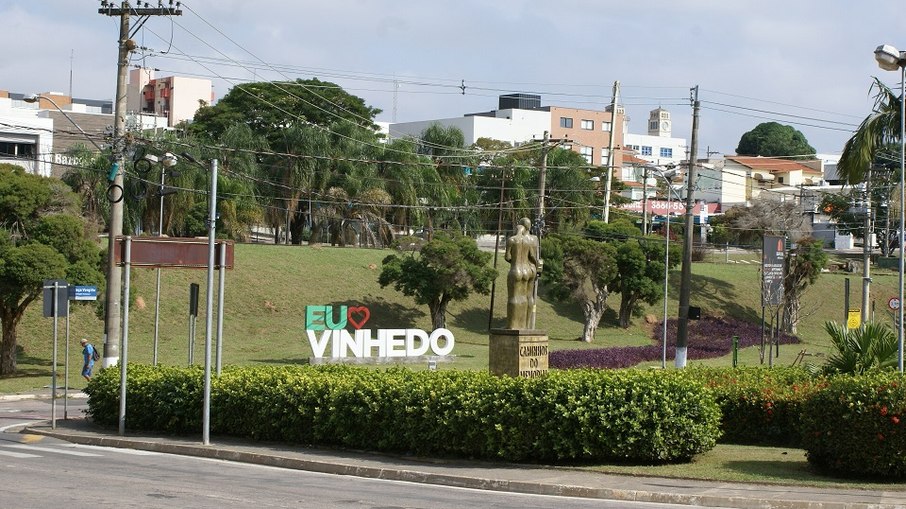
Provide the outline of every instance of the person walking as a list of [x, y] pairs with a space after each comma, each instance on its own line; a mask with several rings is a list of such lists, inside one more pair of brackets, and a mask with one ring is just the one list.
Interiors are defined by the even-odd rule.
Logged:
[[83, 338], [79, 341], [83, 348], [82, 352], [83, 358], [83, 362], [82, 375], [87, 381], [91, 382], [91, 376], [94, 363], [94, 356], [95, 350], [94, 346], [90, 344], [86, 338]]

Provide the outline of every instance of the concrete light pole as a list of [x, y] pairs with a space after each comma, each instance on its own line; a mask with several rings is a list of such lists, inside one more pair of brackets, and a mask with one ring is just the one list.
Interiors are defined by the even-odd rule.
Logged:
[[902, 52], [890, 45], [885, 44], [877, 47], [874, 53], [876, 61], [882, 69], [890, 71], [900, 70], [900, 210], [898, 241], [899, 256], [898, 279], [898, 320], [897, 325], [898, 347], [898, 369], [901, 374], [904, 370], [904, 331], [903, 327], [904, 313], [904, 245], [906, 229], [906, 52]]

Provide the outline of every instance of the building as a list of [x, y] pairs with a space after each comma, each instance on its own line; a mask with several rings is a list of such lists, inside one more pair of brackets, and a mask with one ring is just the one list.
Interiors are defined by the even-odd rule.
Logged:
[[[510, 143], [515, 147], [529, 141], [543, 139], [545, 130], [552, 139], [563, 140], [560, 145], [582, 155], [591, 166], [610, 166], [610, 140], [613, 127], [613, 112], [607, 111], [567, 108], [556, 106], [541, 106], [541, 96], [529, 94], [508, 94], [499, 96], [498, 109], [486, 112], [467, 114], [461, 117], [389, 124], [389, 138], [408, 137], [417, 137], [430, 126], [436, 124], [446, 127], [456, 127], [462, 131], [467, 146], [473, 144], [480, 138], [487, 138]], [[623, 131], [619, 128], [614, 134], [614, 147], [618, 148], [623, 146]], [[619, 168], [622, 163], [622, 151], [615, 149], [614, 166]], [[623, 126], [623, 110], [618, 108], [616, 126]]]
[[660, 107], [651, 111], [649, 115], [647, 135], [633, 134], [628, 131], [628, 121], [624, 127], [624, 135], [625, 149], [633, 151], [636, 156], [658, 166], [678, 165], [687, 159], [688, 147], [685, 138], [672, 138], [672, 122], [670, 112]]
[[800, 196], [804, 188], [824, 185], [824, 162], [818, 159], [804, 160], [792, 160], [766, 157], [740, 156], [726, 156], [721, 164], [708, 165], [699, 171], [699, 191], [698, 196], [702, 199], [721, 203], [723, 208], [748, 203], [767, 190], [781, 199]]
[[[154, 69], [139, 68], [129, 71], [129, 82], [127, 86], [127, 110], [142, 117], [149, 116], [166, 118], [166, 126], [171, 128], [184, 121], [191, 121], [202, 104], [211, 104], [214, 100], [212, 81], [204, 79], [174, 76], [155, 79]], [[141, 118], [137, 120], [141, 127], [146, 129], [150, 126], [159, 127], [159, 122]]]
[[35, 103], [25, 101], [25, 94], [0, 91], [0, 160], [22, 166], [32, 173], [44, 176], [61, 176], [72, 163], [65, 152], [79, 144], [95, 151], [94, 143], [103, 146], [107, 134], [112, 132], [112, 101], [73, 98], [58, 92], [42, 92]]

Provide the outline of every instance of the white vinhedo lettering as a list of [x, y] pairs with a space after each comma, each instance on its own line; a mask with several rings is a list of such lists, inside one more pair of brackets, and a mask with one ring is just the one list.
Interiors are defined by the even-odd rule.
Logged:
[[314, 358], [323, 358], [330, 347], [330, 357], [335, 358], [368, 358], [372, 357], [387, 358], [417, 357], [427, 355], [430, 349], [433, 355], [444, 356], [451, 354], [455, 344], [453, 333], [446, 328], [439, 328], [430, 333], [417, 329], [379, 329], [375, 331], [367, 329], [360, 329], [351, 333], [345, 329], [317, 331], [305, 330]]

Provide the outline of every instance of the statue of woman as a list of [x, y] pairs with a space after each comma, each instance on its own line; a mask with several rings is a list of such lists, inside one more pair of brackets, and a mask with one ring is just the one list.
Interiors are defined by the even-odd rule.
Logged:
[[507, 329], [527, 329], [531, 327], [531, 318], [534, 306], [534, 283], [540, 266], [538, 237], [530, 233], [531, 223], [528, 218], [522, 218], [513, 235], [507, 239], [505, 258], [511, 265], [507, 280], [508, 293], [507, 312]]

